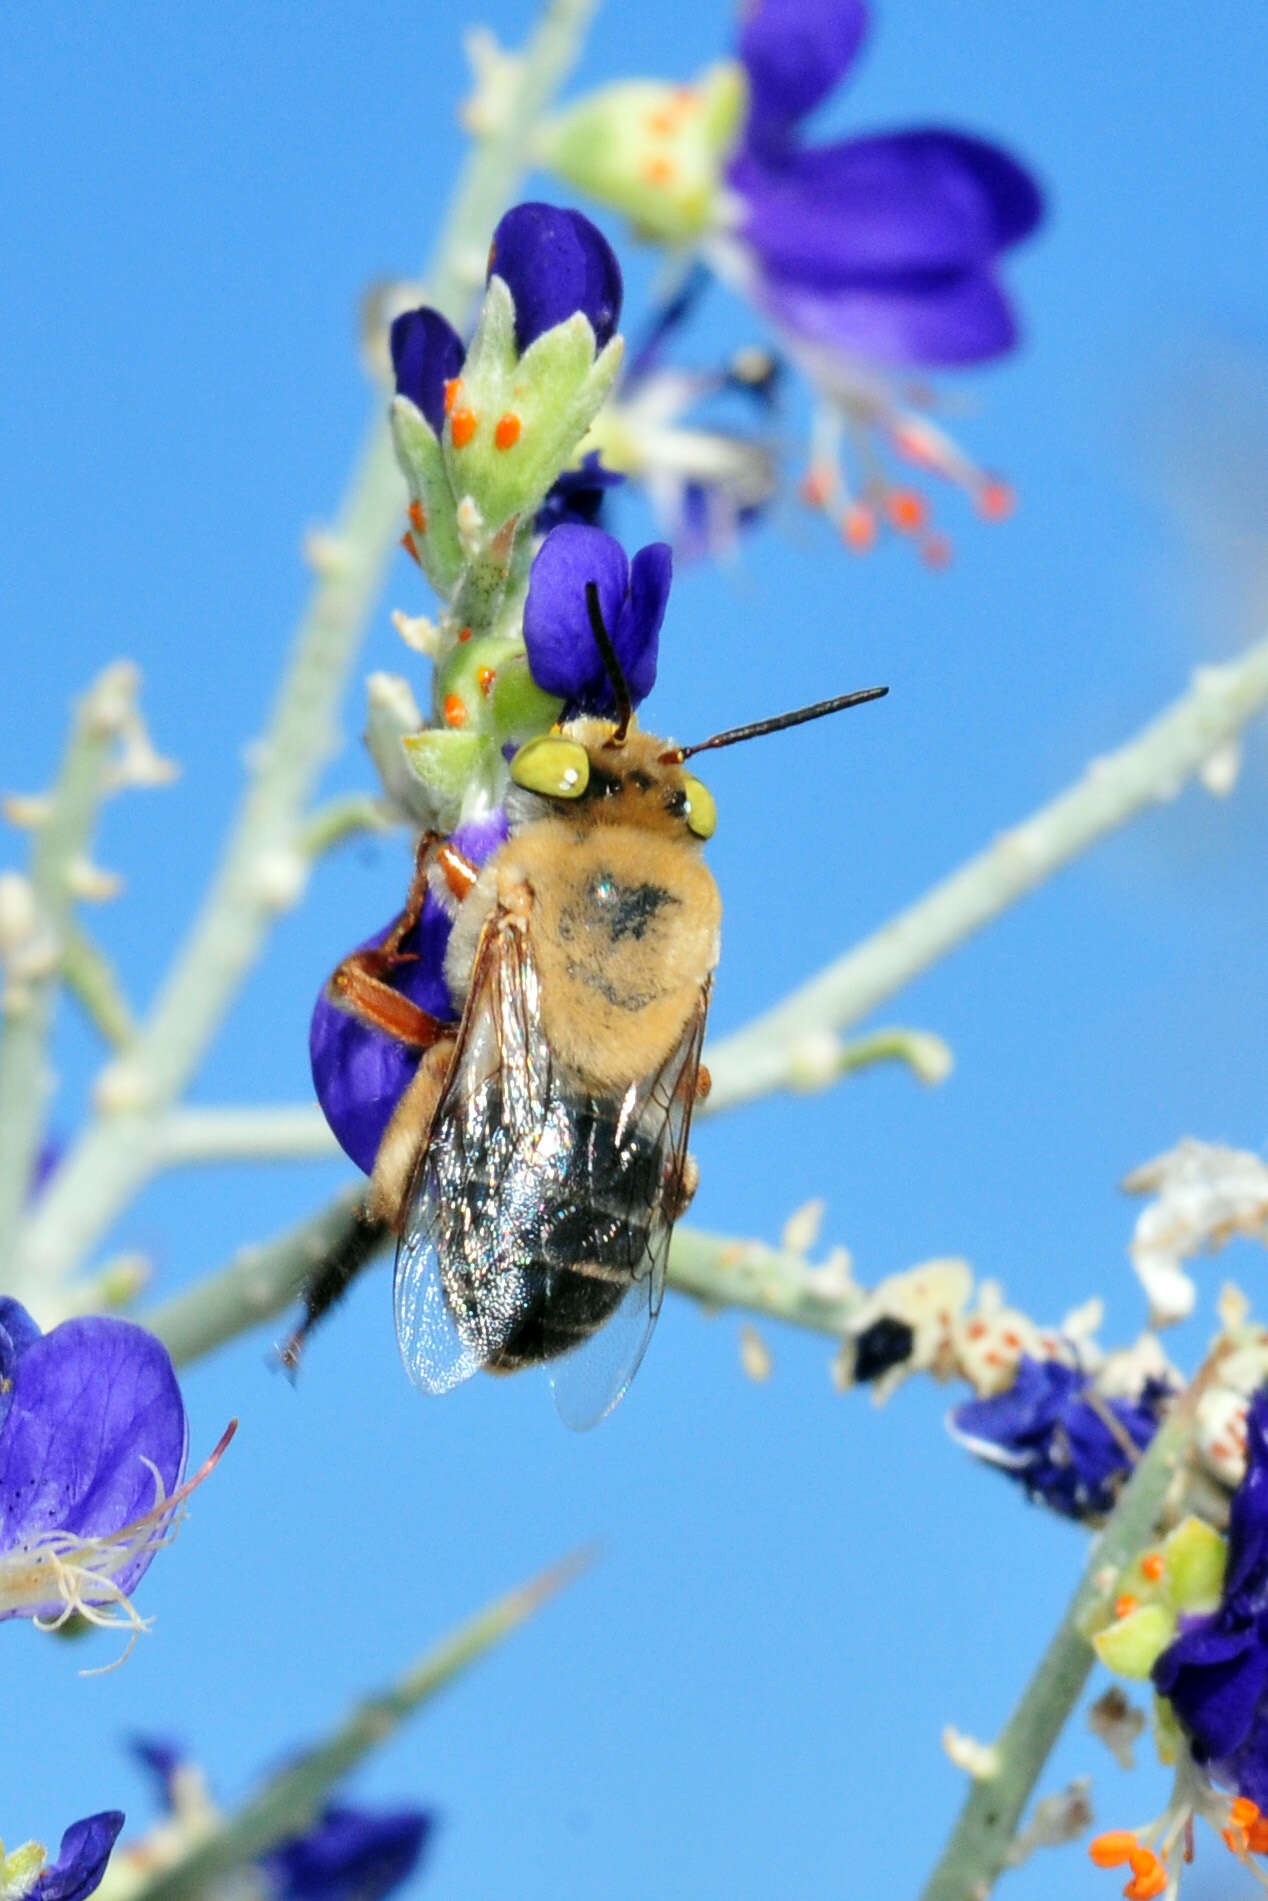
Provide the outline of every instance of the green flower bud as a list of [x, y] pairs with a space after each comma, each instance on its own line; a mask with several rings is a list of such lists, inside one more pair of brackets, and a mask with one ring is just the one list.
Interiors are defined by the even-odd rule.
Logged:
[[1157, 1603], [1142, 1605], [1110, 1624], [1093, 1638], [1093, 1646], [1099, 1659], [1116, 1674], [1141, 1681], [1148, 1677], [1157, 1658], [1172, 1641], [1176, 1630], [1176, 1615], [1163, 1605]]
[[439, 594], [446, 597], [456, 584], [464, 564], [458, 535], [455, 504], [440, 444], [426, 419], [408, 397], [396, 396], [391, 407], [391, 425], [398, 460], [409, 485], [412, 503], [409, 538], [422, 570]]
[[539, 150], [543, 163], [593, 198], [625, 213], [641, 236], [665, 243], [681, 243], [701, 236], [716, 222], [723, 167], [742, 129], [748, 102], [745, 72], [737, 62], [725, 62], [708, 69], [693, 86], [676, 86], [654, 81], [627, 81], [600, 89], [545, 126]]
[[489, 784], [495, 781], [503, 764], [495, 741], [485, 734], [460, 730], [429, 730], [403, 738], [402, 743], [409, 765], [426, 790], [436, 814], [436, 823], [443, 831], [451, 831], [460, 821], [464, 799], [469, 787], [482, 778]]
[[615, 336], [597, 356], [595, 334], [588, 319], [581, 311], [537, 337], [521, 358], [516, 351], [514, 304], [505, 282], [494, 274], [487, 289], [478, 326], [446, 424], [442, 449], [449, 490], [457, 498], [470, 497], [490, 539], [511, 519], [531, 517], [589, 429], [615, 379], [623, 352], [622, 340]]
[[1207, 1613], [1216, 1609], [1221, 1599], [1227, 1562], [1227, 1540], [1205, 1521], [1189, 1516], [1168, 1536], [1162, 1548], [1165, 1564], [1165, 1577], [1169, 1599], [1178, 1611], [1189, 1613]]

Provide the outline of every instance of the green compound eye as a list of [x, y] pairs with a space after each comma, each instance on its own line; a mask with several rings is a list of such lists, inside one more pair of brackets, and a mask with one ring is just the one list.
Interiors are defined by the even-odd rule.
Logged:
[[510, 764], [511, 779], [520, 787], [548, 797], [569, 799], [581, 797], [587, 789], [590, 771], [589, 756], [583, 746], [554, 734], [535, 736], [519, 748]]
[[687, 774], [683, 782], [688, 801], [686, 816], [689, 829], [702, 840], [713, 836], [717, 822], [717, 809], [713, 796], [699, 780]]

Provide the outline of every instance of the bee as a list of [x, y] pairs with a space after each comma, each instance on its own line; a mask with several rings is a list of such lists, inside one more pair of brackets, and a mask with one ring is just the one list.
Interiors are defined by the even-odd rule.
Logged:
[[[433, 833], [421, 839], [409, 902], [387, 941], [344, 960], [329, 983], [342, 1008], [422, 1052], [415, 1077], [396, 1107], [377, 1152], [366, 1206], [370, 1221], [397, 1234], [394, 1311], [401, 1356], [414, 1383], [430, 1393], [447, 1392], [479, 1370], [500, 1374], [545, 1363], [562, 1418], [576, 1429], [596, 1423], [619, 1401], [639, 1366], [661, 1304], [672, 1227], [690, 1203], [699, 1171], [686, 1150], [693, 1111], [710, 1086], [700, 1058], [719, 943], [722, 900], [700, 850], [717, 825], [713, 797], [684, 766], [690, 756], [880, 696], [884, 688], [855, 693], [682, 748], [639, 730], [593, 583], [586, 590], [591, 625], [613, 688], [617, 719], [575, 718], [522, 744], [511, 760], [507, 839], [480, 868]], [[389, 978], [430, 889], [445, 894], [455, 911], [444, 977], [462, 1012], [456, 1024], [431, 1017], [392, 988]], [[322, 1304], [310, 1290], [309, 1320]]]

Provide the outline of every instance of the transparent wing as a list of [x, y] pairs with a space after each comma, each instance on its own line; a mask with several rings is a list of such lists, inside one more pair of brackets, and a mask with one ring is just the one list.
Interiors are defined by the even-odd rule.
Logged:
[[[619, 1107], [615, 1151], [641, 1157], [639, 1200], [630, 1210], [624, 1229], [627, 1287], [610, 1319], [579, 1345], [551, 1363], [550, 1379], [558, 1412], [568, 1427], [582, 1431], [601, 1421], [620, 1402], [642, 1360], [662, 1302], [672, 1226], [683, 1204], [688, 1139], [709, 998], [706, 984], [696, 1011], [674, 1052], [651, 1078], [630, 1087]], [[646, 1157], [655, 1157], [649, 1198]]]
[[537, 975], [520, 932], [500, 913], [486, 927], [476, 953], [468, 998], [445, 1085], [439, 1099], [411, 1192], [397, 1248], [394, 1297], [397, 1338], [403, 1362], [414, 1383], [427, 1392], [446, 1393], [495, 1359], [515, 1329], [533, 1290], [524, 1266], [514, 1264], [520, 1238], [515, 1215], [526, 1194], [524, 1163], [543, 1135], [550, 1060], [534, 1030], [538, 1001]]

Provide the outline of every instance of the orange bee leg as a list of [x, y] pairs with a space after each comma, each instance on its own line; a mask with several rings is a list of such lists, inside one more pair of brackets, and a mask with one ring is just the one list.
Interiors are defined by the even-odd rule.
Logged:
[[712, 1085], [711, 1073], [702, 1063], [698, 1068], [695, 1085], [695, 1101], [699, 1103], [705, 1101], [711, 1093]]
[[350, 1014], [408, 1046], [424, 1051], [453, 1030], [453, 1024], [429, 1014], [390, 986], [384, 973], [403, 960], [388, 958], [382, 948], [353, 953], [338, 966], [327, 984], [332, 999]]
[[453, 897], [460, 902], [469, 894], [479, 878], [479, 867], [449, 842], [441, 845], [436, 855], [436, 862]]

